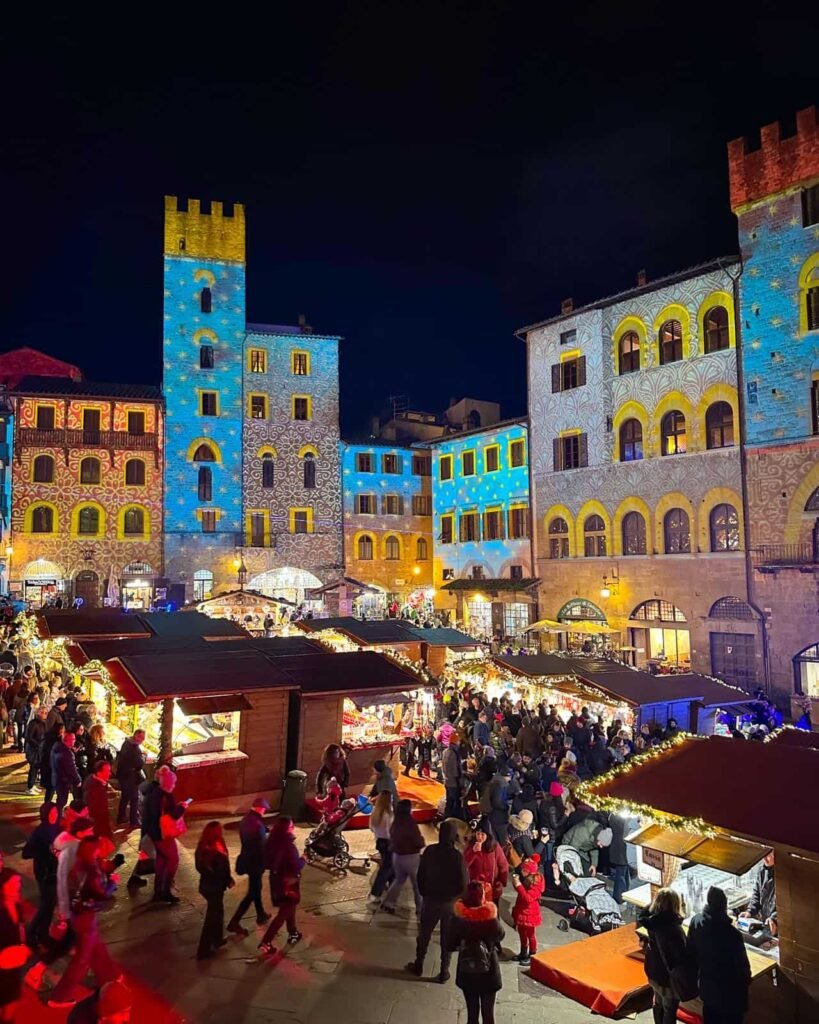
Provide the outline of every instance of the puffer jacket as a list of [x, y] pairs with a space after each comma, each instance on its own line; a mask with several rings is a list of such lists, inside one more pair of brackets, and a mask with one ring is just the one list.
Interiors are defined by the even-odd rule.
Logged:
[[487, 883], [491, 886], [493, 900], [498, 901], [507, 883], [509, 871], [508, 861], [499, 843], [495, 840], [489, 849], [484, 845], [480, 851], [476, 850], [474, 842], [468, 844], [464, 853], [464, 859], [470, 881], [482, 881]]
[[581, 821], [565, 832], [562, 838], [562, 844], [573, 847], [580, 854], [586, 868], [588, 863], [597, 868], [599, 859], [599, 849], [596, 844], [596, 838], [602, 827], [600, 822], [592, 816]]
[[[448, 924], [445, 941], [451, 951], [460, 951], [456, 973], [456, 986], [466, 993], [481, 994], [499, 991], [503, 986], [498, 955], [505, 933], [499, 919], [496, 905], [488, 901], [479, 907], [467, 907], [460, 899], [455, 902], [453, 915]], [[471, 974], [462, 970], [462, 958], [464, 947], [479, 942], [485, 943], [489, 951], [489, 971], [483, 974]]]
[[514, 886], [517, 893], [517, 898], [512, 910], [512, 918], [516, 926], [521, 925], [538, 927], [542, 922], [542, 916], [540, 906], [540, 898], [545, 888], [544, 876], [539, 873], [534, 876], [534, 880], [530, 888], [525, 887], [520, 880], [515, 881]]

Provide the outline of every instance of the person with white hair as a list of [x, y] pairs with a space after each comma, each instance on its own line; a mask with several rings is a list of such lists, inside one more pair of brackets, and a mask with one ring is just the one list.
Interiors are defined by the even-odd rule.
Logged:
[[168, 765], [162, 765], [156, 771], [154, 780], [146, 787], [143, 806], [143, 829], [154, 843], [156, 868], [153, 901], [170, 905], [179, 903], [179, 898], [172, 893], [172, 886], [179, 864], [179, 855], [176, 840], [186, 829], [183, 816], [191, 800], [178, 803], [172, 794], [178, 780], [176, 775]]

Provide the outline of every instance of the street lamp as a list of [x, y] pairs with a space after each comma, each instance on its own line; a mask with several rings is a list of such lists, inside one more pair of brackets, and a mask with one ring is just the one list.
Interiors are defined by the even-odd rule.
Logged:
[[616, 568], [611, 570], [611, 574], [603, 576], [603, 585], [600, 591], [601, 598], [609, 598], [612, 594], [616, 595], [619, 591], [619, 575]]

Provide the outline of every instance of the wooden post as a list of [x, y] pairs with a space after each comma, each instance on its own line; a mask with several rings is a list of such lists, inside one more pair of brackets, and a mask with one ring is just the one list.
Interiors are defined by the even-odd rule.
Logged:
[[163, 699], [161, 718], [159, 751], [157, 765], [169, 764], [172, 758], [173, 732], [174, 698]]

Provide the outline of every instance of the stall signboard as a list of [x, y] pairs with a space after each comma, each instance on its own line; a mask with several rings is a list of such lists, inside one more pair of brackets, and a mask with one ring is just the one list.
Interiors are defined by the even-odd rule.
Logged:
[[655, 885], [660, 885], [662, 881], [662, 875], [665, 854], [639, 846], [636, 848], [637, 854], [637, 872], [639, 880]]
[[647, 848], [643, 848], [643, 861], [646, 866], [652, 868], [662, 871], [664, 864], [664, 854], [659, 851]]

